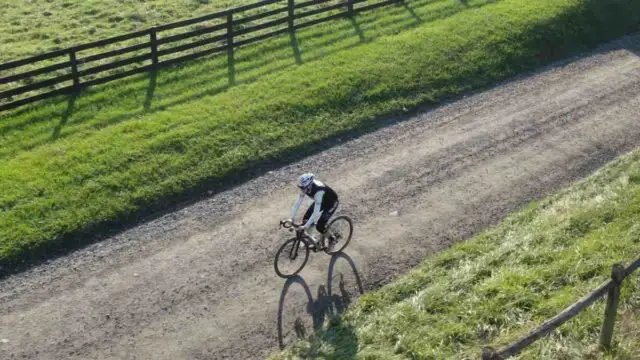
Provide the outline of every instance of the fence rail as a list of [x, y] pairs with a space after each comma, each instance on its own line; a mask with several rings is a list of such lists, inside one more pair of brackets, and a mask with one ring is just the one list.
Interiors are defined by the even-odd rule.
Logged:
[[612, 269], [611, 279], [603, 283], [596, 289], [565, 309], [553, 318], [548, 320], [535, 330], [527, 335], [521, 338], [514, 343], [499, 350], [496, 350], [487, 346], [483, 348], [482, 355], [482, 360], [503, 360], [518, 354], [528, 346], [537, 340], [554, 330], [602, 297], [606, 294], [607, 298], [603, 324], [600, 336], [600, 347], [607, 350], [611, 346], [620, 290], [623, 281], [636, 270], [640, 267], [640, 257], [626, 268], [619, 264], [615, 264]]
[[[0, 64], [0, 85], [8, 85], [6, 90], [0, 91], [0, 111], [4, 111], [47, 98], [77, 91], [86, 87], [104, 83], [209, 55], [226, 51], [231, 58], [235, 48], [267, 39], [279, 35], [340, 18], [350, 17], [360, 12], [403, 2], [405, 0], [339, 0], [340, 2], [313, 9], [307, 9], [311, 6], [325, 4], [337, 0], [313, 0], [309, 1], [283, 0], [263, 0], [259, 2], [222, 11], [113, 37]], [[79, 52], [95, 49], [132, 40], [144, 41], [140, 43], [81, 57]], [[177, 34], [160, 36], [161, 32], [185, 28], [192, 25], [201, 25], [202, 27]], [[91, 63], [130, 53], [135, 53], [130, 57], [88, 67]], [[283, 7], [248, 15], [246, 12], [282, 2]], [[65, 58], [57, 63], [33, 69], [33, 65], [57, 58]], [[82, 79], [87, 76], [101, 74], [107, 71], [120, 71], [95, 79]], [[237, 39], [240, 37], [273, 28], [278, 29], [247, 38]], [[185, 54], [180, 53], [211, 45], [214, 47]], [[320, 14], [344, 10], [321, 18], [310, 18]], [[256, 24], [252, 22], [280, 15], [284, 16]], [[214, 25], [206, 25], [202, 23], [219, 19], [222, 23]], [[57, 75], [44, 80], [35, 77], [45, 75]], [[150, 50], [141, 55], [134, 52], [146, 49]], [[361, 3], [365, 6], [354, 9], [354, 5]], [[195, 40], [185, 44], [179, 42], [190, 39]], [[61, 70], [68, 70], [66, 74], [58, 76]], [[5, 77], [1, 72], [13, 72]], [[169, 55], [175, 55], [170, 59], [162, 59]], [[134, 69], [123, 69], [136, 65]], [[70, 81], [72, 85], [63, 85]], [[17, 95], [22, 97], [14, 100]]]

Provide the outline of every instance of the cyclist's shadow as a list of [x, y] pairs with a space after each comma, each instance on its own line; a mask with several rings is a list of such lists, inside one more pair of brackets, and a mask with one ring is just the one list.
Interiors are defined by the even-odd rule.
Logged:
[[[337, 253], [330, 259], [326, 287], [322, 285], [318, 286], [316, 299], [314, 300], [310, 288], [301, 276], [296, 276], [287, 280], [284, 285], [279, 301], [277, 319], [278, 342], [281, 349], [299, 339], [304, 338], [320, 329], [326, 320], [339, 315], [346, 310], [354, 297], [363, 294], [362, 282], [353, 260], [346, 253]], [[300, 285], [303, 294], [294, 294], [294, 300], [299, 300], [289, 305], [296, 305], [285, 314], [284, 308], [286, 296], [295, 284]]]

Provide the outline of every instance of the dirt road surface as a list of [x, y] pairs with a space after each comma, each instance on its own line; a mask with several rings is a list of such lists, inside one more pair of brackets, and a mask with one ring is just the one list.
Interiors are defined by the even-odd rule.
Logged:
[[[631, 36], [587, 56], [557, 64], [538, 73], [515, 80], [363, 136], [129, 230], [100, 243], [0, 281], [0, 359], [262, 359], [281, 344], [289, 344], [299, 336], [311, 334], [324, 319], [340, 311], [360, 293], [383, 285], [427, 256], [499, 221], [509, 212], [589, 174], [608, 161], [640, 145], [640, 73], [640, 38]], [[313, 254], [300, 278], [287, 282], [275, 275], [271, 262], [278, 246], [290, 234], [277, 229], [278, 220], [287, 217], [297, 192], [293, 186], [296, 175], [311, 169], [342, 195], [339, 212], [353, 216], [357, 228], [345, 256], [332, 258], [322, 253]]]

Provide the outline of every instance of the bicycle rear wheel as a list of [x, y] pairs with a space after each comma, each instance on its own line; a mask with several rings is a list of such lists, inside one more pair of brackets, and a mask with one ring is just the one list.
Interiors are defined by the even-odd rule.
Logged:
[[293, 238], [288, 240], [280, 247], [275, 256], [274, 264], [274, 268], [277, 275], [283, 278], [289, 278], [293, 277], [300, 272], [305, 265], [309, 257], [309, 249], [304, 240], [299, 241], [295, 238]]
[[353, 227], [352, 220], [346, 216], [338, 216], [329, 223], [327, 227], [327, 234], [334, 237], [333, 242], [331, 238], [325, 239], [327, 245], [324, 251], [328, 254], [334, 254], [342, 251], [350, 242], [353, 232]]

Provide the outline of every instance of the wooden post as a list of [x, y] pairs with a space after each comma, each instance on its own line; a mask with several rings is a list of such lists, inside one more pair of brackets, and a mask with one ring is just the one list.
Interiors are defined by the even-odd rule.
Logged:
[[151, 50], [152, 64], [154, 69], [157, 67], [158, 63], [157, 46], [158, 48], [157, 41], [157, 33], [155, 27], [154, 27], [150, 29], [150, 40]]
[[625, 276], [625, 268], [620, 264], [614, 264], [611, 276], [615, 285], [609, 289], [607, 296], [607, 302], [605, 310], [603, 325], [600, 338], [600, 345], [602, 349], [609, 349], [611, 345], [616, 316], [621, 284]]
[[294, 29], [294, 20], [295, 0], [288, 0], [288, 26], [290, 31], [293, 31]]
[[492, 359], [508, 358], [518, 354], [526, 347], [540, 338], [546, 335], [576, 315], [585, 308], [589, 306], [597, 300], [605, 295], [615, 284], [613, 280], [607, 280], [595, 290], [568, 307], [554, 317], [546, 321], [535, 330], [529, 334], [521, 338], [512, 344], [495, 352]]
[[227, 49], [228, 51], [233, 49], [233, 14], [234, 13], [230, 12], [227, 15], [227, 35], [226, 33], [227, 41]]
[[488, 346], [484, 346], [482, 352], [482, 360], [502, 360], [502, 358], [498, 355], [494, 349]]
[[228, 67], [228, 71], [229, 85], [235, 85], [235, 71], [234, 50], [233, 27], [233, 12], [229, 11], [227, 15], [227, 35], [226, 33], [227, 41], [227, 47]]
[[78, 74], [78, 67], [76, 55], [75, 51], [72, 48], [69, 53], [71, 65], [71, 71], [73, 79], [73, 84], [74, 90], [78, 88], [80, 84]]
[[353, 12], [354, 10], [353, 5], [354, 7], [352, 0], [347, 0], [347, 6], [348, 16], [351, 17], [353, 16]]

